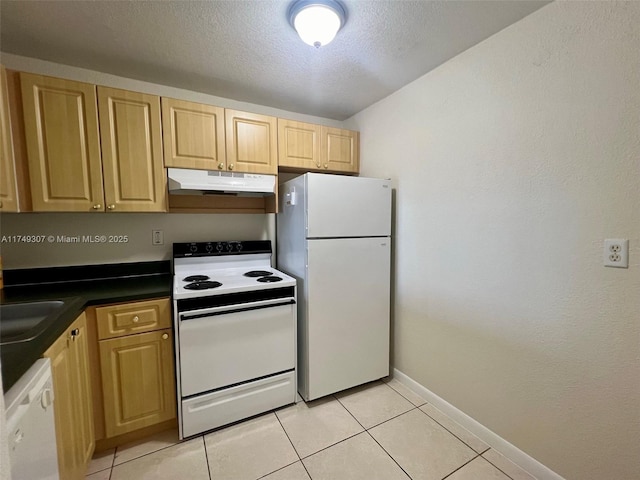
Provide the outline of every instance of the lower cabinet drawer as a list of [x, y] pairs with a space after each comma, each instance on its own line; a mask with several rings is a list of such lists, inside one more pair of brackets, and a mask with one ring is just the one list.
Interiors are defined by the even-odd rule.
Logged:
[[182, 420], [181, 429], [183, 438], [198, 434], [245, 418], [295, 402], [296, 395], [295, 380], [295, 370], [281, 374], [191, 398], [182, 401]]
[[169, 298], [111, 305], [96, 308], [96, 313], [98, 333], [98, 338], [101, 340], [134, 334], [171, 328], [171, 307]]

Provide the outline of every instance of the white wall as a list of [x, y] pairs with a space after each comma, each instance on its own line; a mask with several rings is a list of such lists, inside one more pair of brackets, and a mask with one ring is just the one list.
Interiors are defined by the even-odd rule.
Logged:
[[[66, 265], [128, 262], [160, 260], [171, 258], [171, 242], [262, 239], [275, 239], [275, 215], [229, 214], [96, 214], [69, 213], [55, 214], [0, 214], [0, 236], [31, 235], [129, 235], [129, 241], [125, 244], [66, 244], [58, 242], [36, 244], [4, 242], [0, 244], [5, 269]], [[103, 73], [10, 54], [1, 53], [1, 61], [7, 68], [164, 96], [308, 122], [340, 127], [344, 124], [340, 121], [296, 113], [151, 83], [126, 78]], [[151, 229], [163, 229], [165, 246], [151, 246]]]
[[[392, 178], [396, 190], [394, 366], [569, 480], [633, 480], [640, 474], [640, 2], [554, 2], [474, 47], [347, 121], [348, 125], [361, 131], [362, 174]], [[603, 268], [603, 238], [630, 238], [630, 269]]]
[[343, 122], [337, 120], [291, 112], [261, 105], [253, 104], [163, 85], [136, 80], [100, 72], [7, 53], [0, 52], [0, 62], [8, 69], [29, 72], [112, 87], [208, 104], [262, 114], [269, 115], [306, 122], [315, 123], [342, 128]]
[[[2, 214], [0, 237], [20, 236], [43, 236], [48, 238], [39, 243], [13, 242], [11, 238], [4, 238], [2, 245], [3, 267], [7, 269], [53, 266], [171, 260], [172, 242], [275, 239], [275, 214], [192, 214], [126, 213], [115, 214], [67, 213], [20, 213], [16, 214]], [[58, 236], [101, 236], [107, 236], [107, 243], [65, 243], [58, 240]], [[152, 246], [152, 229], [164, 231], [164, 245]], [[109, 243], [110, 236], [127, 237], [125, 243]], [[51, 236], [56, 238], [52, 241], [46, 240]]]

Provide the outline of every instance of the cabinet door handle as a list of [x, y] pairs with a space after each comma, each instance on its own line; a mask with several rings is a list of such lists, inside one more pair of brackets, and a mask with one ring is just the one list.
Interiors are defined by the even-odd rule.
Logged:
[[138, 323], [139, 322], [139, 318], [136, 314], [136, 316], [134, 316], [132, 320], [134, 323]]
[[163, 341], [164, 340], [167, 340], [169, 337], [170, 336], [166, 333], [165, 332], [162, 336]]
[[224, 168], [224, 163], [219, 163], [218, 165], [218, 169], [221, 170]]
[[234, 166], [233, 164], [229, 164], [228, 168], [229, 170], [233, 170], [233, 166]]
[[113, 204], [111, 204], [107, 206], [107, 209], [112, 210], [116, 209], [115, 208], [115, 205]]
[[96, 204], [91, 207], [95, 210], [98, 210], [102, 208], [101, 204]]
[[316, 163], [316, 167], [319, 168], [321, 168], [321, 163], [317, 162], [319, 163]]
[[324, 168], [327, 169], [328, 169], [328, 164], [324, 164]]
[[72, 341], [75, 341], [77, 337], [81, 336], [80, 335], [80, 331], [77, 327], [76, 329], [71, 330], [70, 335]]

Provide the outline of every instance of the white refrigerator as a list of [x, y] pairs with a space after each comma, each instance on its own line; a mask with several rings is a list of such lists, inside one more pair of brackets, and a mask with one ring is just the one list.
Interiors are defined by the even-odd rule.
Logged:
[[391, 187], [390, 180], [325, 174], [306, 173], [279, 186], [280, 212], [277, 216], [277, 268], [298, 279], [298, 330], [298, 392], [308, 401], [387, 376], [389, 372], [391, 219]]

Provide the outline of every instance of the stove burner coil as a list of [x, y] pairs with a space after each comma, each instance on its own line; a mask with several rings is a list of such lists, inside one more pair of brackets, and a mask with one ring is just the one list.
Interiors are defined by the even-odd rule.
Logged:
[[184, 278], [183, 281], [188, 282], [200, 282], [205, 281], [210, 279], [210, 277], [205, 275], [192, 275]]
[[261, 270], [255, 270], [244, 273], [244, 276], [249, 277], [264, 277], [272, 275], [272, 272]]
[[192, 290], [203, 290], [216, 288], [222, 286], [222, 283], [215, 281], [202, 281], [200, 282], [196, 282], [190, 283], [184, 286], [185, 289]]
[[267, 276], [261, 277], [257, 279], [258, 282], [267, 283], [272, 283], [282, 281], [282, 279], [283, 278], [272, 275]]

